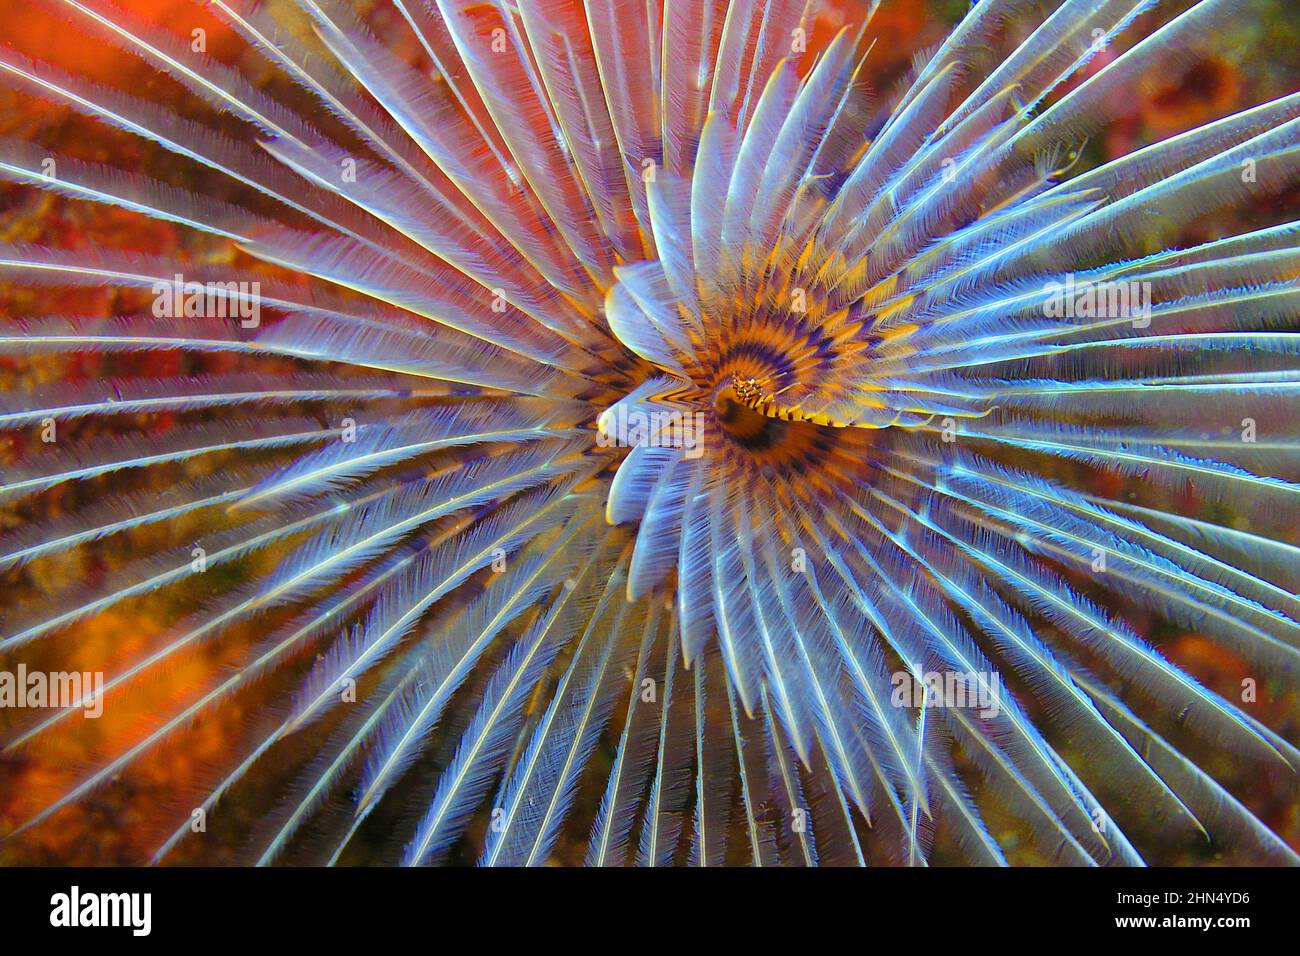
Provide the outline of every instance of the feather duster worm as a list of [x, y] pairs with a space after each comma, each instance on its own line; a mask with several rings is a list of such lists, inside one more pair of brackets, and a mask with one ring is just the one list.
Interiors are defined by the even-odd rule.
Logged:
[[[1080, 154], [1198, 62], [1197, 48], [1246, 14], [1235, 0], [1158, 5], [1146, 0], [983, 0], [912, 64], [878, 37], [877, 3], [390, 0], [356, 9], [338, 0], [117, 7], [100, 0], [50, 0], [80, 41], [84, 63], [0, 46], [4, 87], [70, 117], [60, 153], [19, 128], [0, 144], [0, 177], [164, 230], [154, 247], [7, 231], [0, 267], [16, 316], [0, 330], [5, 384], [0, 570], [7, 576], [0, 664], [60, 681], [43, 706], [4, 710], [0, 855], [27, 860], [533, 864], [1136, 863], [1175, 856], [1297, 863], [1269, 795], [1295, 804], [1297, 616], [1296, 370], [1300, 225], [1251, 213], [1298, 182], [1300, 93], [1231, 112], [1231, 97], [1147, 144], [1101, 162]], [[1200, 642], [1201, 659], [1152, 644], [1171, 635]], [[1186, 240], [1206, 220], [1236, 225]]]

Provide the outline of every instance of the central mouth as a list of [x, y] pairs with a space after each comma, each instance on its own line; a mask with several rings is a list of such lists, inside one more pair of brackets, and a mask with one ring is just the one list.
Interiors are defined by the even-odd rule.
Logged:
[[717, 387], [713, 397], [713, 411], [723, 433], [739, 446], [749, 451], [762, 451], [770, 448], [781, 440], [788, 428], [788, 423], [762, 414], [747, 403], [761, 396], [753, 391], [757, 384], [751, 380], [742, 381], [734, 379]]

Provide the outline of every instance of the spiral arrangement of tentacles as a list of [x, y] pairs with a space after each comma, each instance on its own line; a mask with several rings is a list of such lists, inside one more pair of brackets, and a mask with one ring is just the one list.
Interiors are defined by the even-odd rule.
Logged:
[[[1182, 227], [1295, 189], [1300, 158], [1300, 93], [1262, 103], [1100, 164], [1080, 154], [1153, 74], [1175, 75], [1244, 9], [1237, 0], [979, 0], [948, 35], [882, 83], [871, 2], [821, 16], [818, 0], [412, 0], [201, 3], [192, 36], [99, 0], [49, 0], [81, 42], [105, 45], [158, 71], [148, 88], [123, 89], [0, 46], [0, 82], [137, 148], [139, 171], [78, 160], [14, 138], [0, 145], [0, 177], [174, 227], [185, 255], [8, 242], [0, 251], [6, 289], [113, 289], [112, 316], [30, 313], [0, 329], [6, 369], [0, 570], [6, 577], [0, 665], [104, 674], [102, 689], [53, 708], [5, 712], [2, 775], [39, 793], [0, 832], [11, 848], [121, 795], [136, 862], [595, 864], [1007, 863], [1138, 864], [1170, 844], [1249, 862], [1300, 862], [1240, 789], [1240, 766], [1285, 795], [1300, 768], [1293, 717], [1256, 705], [1293, 696], [1299, 648], [1295, 407], [1300, 222], [1281, 222], [1178, 246]], [[1248, 689], [1199, 679], [1150, 643], [1152, 633], [1193, 633], [1245, 663]], [[180, 787], [150, 788], [139, 769], [182, 766]], [[22, 774], [37, 754], [55, 785], [41, 789]], [[99, 375], [73, 382], [68, 363], [90, 356]], [[220, 746], [193, 743], [219, 724]]]

